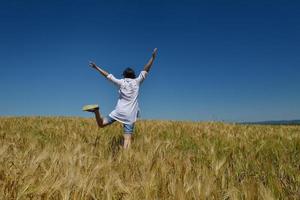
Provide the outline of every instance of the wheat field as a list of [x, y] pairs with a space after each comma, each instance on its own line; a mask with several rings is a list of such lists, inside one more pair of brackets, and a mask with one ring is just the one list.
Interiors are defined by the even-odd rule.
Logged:
[[300, 199], [300, 126], [269, 126], [241, 125], [212, 122], [141, 121], [137, 121], [133, 144], [131, 149], [125, 150], [120, 147], [122, 140], [122, 126], [117, 123], [99, 130], [94, 119], [67, 117], [1, 117], [0, 122], [0, 199], [75, 199], [177, 199], [262, 199], [266, 200], [275, 199]]

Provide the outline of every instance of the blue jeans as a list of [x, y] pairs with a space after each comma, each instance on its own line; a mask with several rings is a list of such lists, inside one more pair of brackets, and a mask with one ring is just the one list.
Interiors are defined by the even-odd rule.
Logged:
[[[132, 124], [123, 124], [123, 129], [125, 134], [132, 134], [134, 130], [134, 123]], [[106, 116], [103, 120], [103, 123], [104, 121], [105, 125], [109, 125], [115, 122], [116, 120], [110, 117], [111, 116]]]

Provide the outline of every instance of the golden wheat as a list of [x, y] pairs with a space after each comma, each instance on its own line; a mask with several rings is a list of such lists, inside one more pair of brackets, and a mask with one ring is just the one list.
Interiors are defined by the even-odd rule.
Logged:
[[120, 146], [122, 139], [122, 126], [116, 123], [103, 129], [98, 129], [94, 119], [56, 117], [1, 117], [0, 122], [0, 199], [140, 199], [271, 199], [300, 199], [300, 126], [269, 126], [239, 125], [209, 122], [205, 123], [166, 121], [141, 121], [137, 122], [132, 148], [124, 151]]

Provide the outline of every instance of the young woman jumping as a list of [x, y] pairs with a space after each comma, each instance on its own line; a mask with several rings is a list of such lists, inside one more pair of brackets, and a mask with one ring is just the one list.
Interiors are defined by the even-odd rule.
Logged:
[[90, 62], [89, 66], [95, 69], [102, 75], [117, 86], [119, 90], [119, 98], [117, 104], [115, 108], [108, 116], [104, 117], [101, 116], [98, 105], [88, 105], [83, 107], [83, 111], [94, 112], [96, 120], [99, 128], [102, 128], [113, 123], [113, 122], [118, 121], [123, 124], [124, 134], [124, 148], [129, 148], [131, 144], [132, 135], [134, 130], [134, 126], [138, 116], [139, 111], [138, 100], [139, 92], [139, 88], [141, 84], [146, 77], [151, 68], [152, 65], [157, 53], [157, 48], [155, 48], [150, 59], [143, 69], [140, 73], [138, 77], [136, 77], [134, 70], [130, 68], [126, 68], [123, 72], [123, 79], [118, 79], [92, 62]]

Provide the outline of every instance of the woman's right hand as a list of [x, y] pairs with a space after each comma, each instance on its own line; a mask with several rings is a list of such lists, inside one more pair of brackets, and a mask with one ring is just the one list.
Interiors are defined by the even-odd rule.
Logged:
[[95, 63], [90, 61], [89, 64], [89, 66], [95, 69], [97, 68], [97, 65]]

